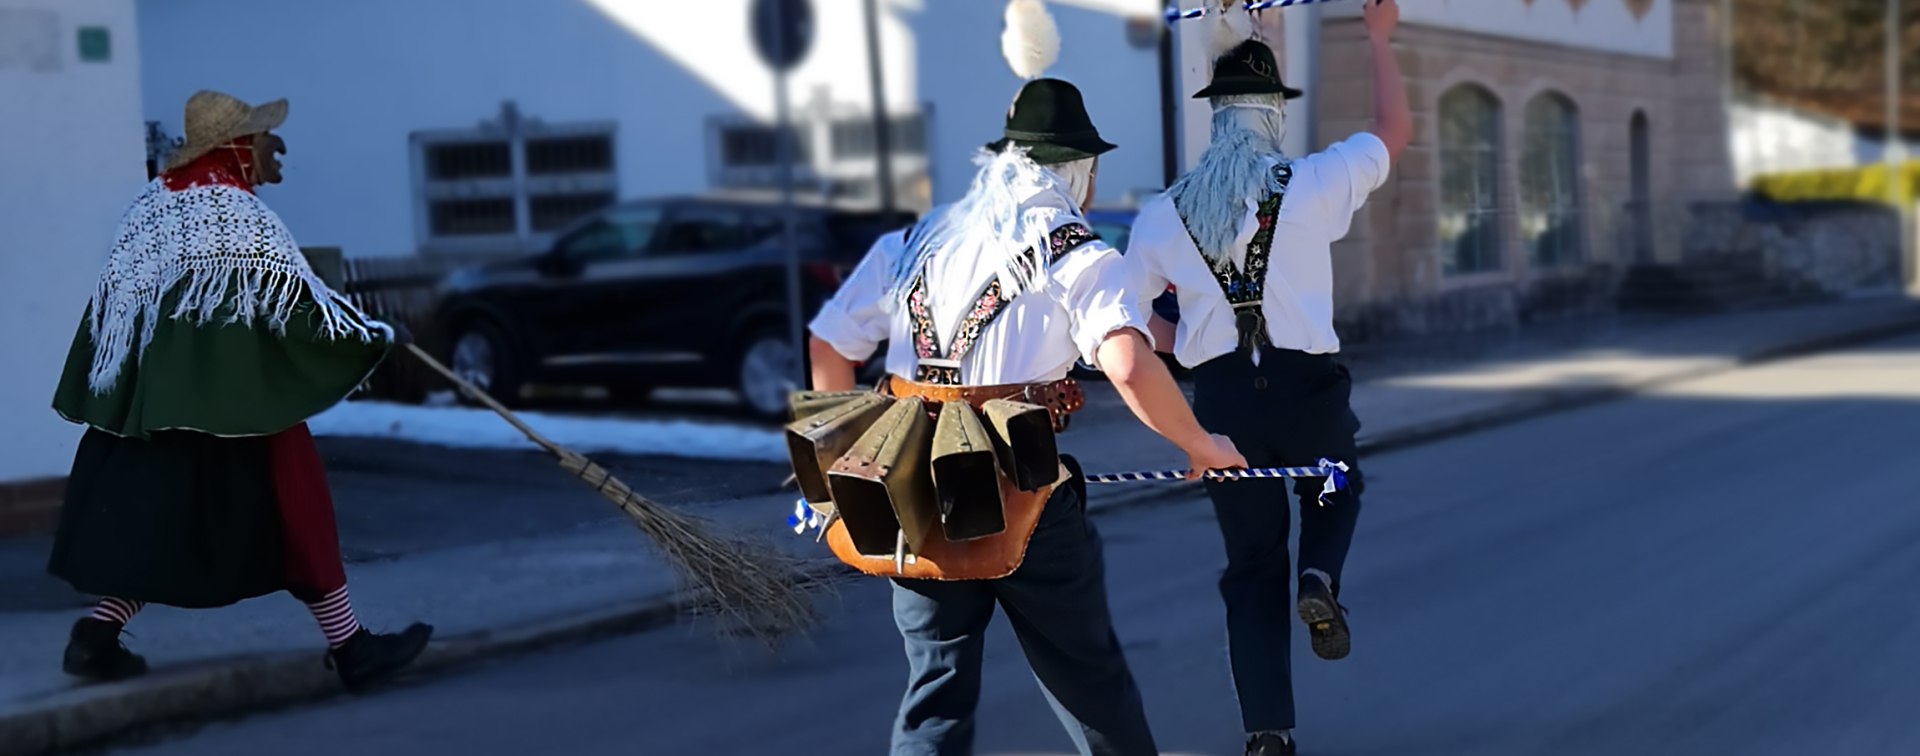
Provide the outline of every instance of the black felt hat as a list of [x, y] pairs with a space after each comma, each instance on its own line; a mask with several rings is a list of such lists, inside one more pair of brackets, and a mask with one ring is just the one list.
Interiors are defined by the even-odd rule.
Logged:
[[1081, 93], [1073, 84], [1057, 79], [1044, 78], [1030, 81], [1021, 89], [1008, 113], [1003, 138], [987, 145], [987, 149], [997, 153], [1012, 145], [1027, 148], [1029, 157], [1041, 165], [1066, 163], [1096, 156], [1117, 148], [1102, 139], [1087, 113]]
[[1214, 60], [1213, 76], [1209, 85], [1193, 95], [1194, 99], [1236, 95], [1280, 94], [1286, 99], [1300, 98], [1304, 93], [1300, 90], [1285, 86], [1279, 74], [1279, 68], [1269, 46], [1258, 40], [1248, 39]]

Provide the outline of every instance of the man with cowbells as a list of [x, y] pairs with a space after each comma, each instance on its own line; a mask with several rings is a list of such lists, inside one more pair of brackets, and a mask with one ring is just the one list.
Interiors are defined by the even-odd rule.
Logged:
[[285, 100], [254, 107], [223, 93], [199, 92], [185, 110], [185, 142], [124, 215], [105, 268], [71, 348], [53, 406], [67, 420], [86, 426], [73, 465], [48, 570], [82, 592], [103, 597], [90, 616], [76, 622], [63, 660], [66, 673], [91, 680], [116, 680], [143, 674], [148, 666], [118, 640], [127, 622], [146, 604], [209, 609], [284, 590], [307, 605], [328, 643], [327, 661], [351, 691], [382, 681], [414, 660], [427, 645], [432, 628], [418, 623], [397, 634], [376, 634], [360, 626], [349, 598], [325, 470], [304, 421], [342, 400], [364, 383], [394, 342], [394, 329], [369, 319], [313, 273], [285, 225], [253, 194], [258, 185], [279, 183], [284, 142], [273, 132], [287, 117]]
[[[1281, 151], [1286, 101], [1302, 93], [1283, 84], [1272, 49], [1254, 36], [1254, 23], [1237, 0], [1219, 0], [1212, 80], [1197, 95], [1213, 106], [1211, 144], [1190, 173], [1139, 212], [1131, 237], [1127, 261], [1141, 273], [1141, 302], [1173, 286], [1178, 300], [1178, 324], [1156, 321], [1157, 343], [1193, 371], [1196, 413], [1209, 427], [1224, 430], [1255, 467], [1312, 465], [1324, 457], [1347, 466], [1348, 487], [1325, 496], [1321, 479], [1301, 479], [1292, 484], [1301, 506], [1298, 569], [1289, 560], [1290, 517], [1285, 480], [1207, 481], [1229, 562], [1218, 584], [1227, 609], [1231, 668], [1251, 755], [1292, 754], [1295, 716], [1290, 663], [1290, 617], [1297, 613], [1307, 624], [1313, 651], [1325, 660], [1349, 654], [1349, 631], [1339, 599], [1341, 573], [1357, 521], [1364, 481], [1355, 456], [1356, 419], [1349, 405], [1351, 378], [1334, 357], [1340, 346], [1333, 327], [1331, 243], [1347, 234], [1352, 218], [1411, 138], [1411, 115], [1390, 39], [1399, 15], [1395, 0], [1362, 0], [1370, 54], [1375, 126], [1317, 153], [1294, 159]], [[1298, 600], [1287, 606], [1294, 579], [1298, 580]]]
[[[1072, 83], [1038, 76], [1057, 54], [1058, 36], [1039, 0], [1013, 0], [1002, 47], [1016, 73], [1027, 79], [1007, 115], [1004, 138], [987, 146], [970, 189], [956, 204], [935, 209], [912, 230], [882, 238], [811, 325], [814, 388], [832, 391], [854, 388], [854, 366], [886, 341], [888, 412], [936, 412], [943, 427], [952, 416], [1028, 407], [1053, 420], [1042, 445], [1052, 453], [1052, 433], [1080, 403], [1068, 372], [1081, 358], [1102, 367], [1141, 420], [1186, 452], [1195, 470], [1236, 468], [1244, 463], [1230, 442], [1201, 428], [1146, 336], [1148, 322], [1119, 253], [1093, 236], [1082, 213], [1093, 194], [1098, 156], [1114, 147], [1101, 139]], [[971, 753], [986, 631], [997, 605], [1004, 610], [1057, 714], [1082, 754], [1155, 754], [1157, 750], [1109, 615], [1100, 540], [1085, 510], [1085, 490], [1076, 461], [1052, 455], [1037, 486], [1013, 482], [1005, 466], [999, 468], [1004, 507], [990, 495], [951, 503], [957, 509], [983, 506], [1006, 519], [1002, 533], [960, 541], [947, 520], [919, 533], [901, 501], [899, 553], [895, 553], [891, 517], [875, 550], [858, 546], [856, 503], [842, 488], [866, 461], [841, 459], [832, 491], [837, 517], [825, 535], [838, 557], [866, 573], [893, 578], [893, 614], [905, 644], [911, 674], [891, 739], [894, 755]], [[929, 488], [948, 493], [936, 467]], [[904, 428], [926, 417], [894, 416]]]

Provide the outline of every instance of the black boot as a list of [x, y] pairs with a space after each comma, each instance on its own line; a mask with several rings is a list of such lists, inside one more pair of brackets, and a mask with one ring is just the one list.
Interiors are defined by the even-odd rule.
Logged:
[[63, 671], [69, 675], [95, 681], [113, 681], [127, 679], [144, 674], [149, 670], [146, 661], [140, 656], [133, 654], [120, 640], [123, 625], [90, 618], [81, 618], [73, 626], [63, 660]]
[[1273, 733], [1261, 733], [1249, 737], [1246, 749], [1246, 756], [1293, 756], [1297, 753], [1294, 742], [1290, 736]]
[[1297, 610], [1310, 631], [1310, 646], [1321, 659], [1334, 660], [1345, 658], [1350, 653], [1350, 631], [1346, 620], [1344, 607], [1340, 605], [1332, 589], [1315, 574], [1302, 574], [1299, 579]]
[[328, 663], [339, 675], [346, 689], [356, 693], [392, 677], [411, 663], [424, 651], [433, 634], [433, 628], [427, 624], [415, 623], [399, 634], [376, 634], [362, 628], [343, 645], [328, 652]]

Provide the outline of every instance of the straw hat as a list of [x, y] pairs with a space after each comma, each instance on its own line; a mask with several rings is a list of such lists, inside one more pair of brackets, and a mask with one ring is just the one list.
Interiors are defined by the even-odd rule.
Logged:
[[255, 107], [229, 95], [211, 91], [200, 91], [192, 96], [186, 104], [184, 120], [185, 141], [169, 158], [166, 170], [174, 170], [235, 139], [266, 133], [280, 126], [288, 115], [288, 102], [284, 98]]

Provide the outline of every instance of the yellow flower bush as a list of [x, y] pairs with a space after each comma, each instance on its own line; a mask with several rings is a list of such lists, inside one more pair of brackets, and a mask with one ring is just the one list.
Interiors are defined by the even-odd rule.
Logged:
[[[1753, 180], [1753, 190], [1757, 195], [1779, 202], [1850, 200], [1885, 201], [1887, 197], [1888, 168], [1883, 162], [1857, 168], [1786, 172], [1762, 175]], [[1920, 159], [1901, 164], [1898, 177], [1900, 202], [1911, 203], [1920, 195]]]

